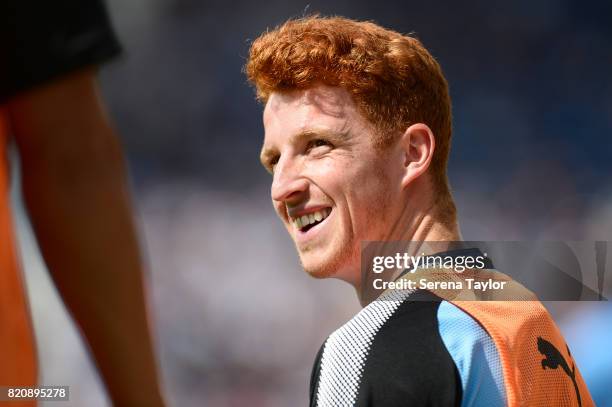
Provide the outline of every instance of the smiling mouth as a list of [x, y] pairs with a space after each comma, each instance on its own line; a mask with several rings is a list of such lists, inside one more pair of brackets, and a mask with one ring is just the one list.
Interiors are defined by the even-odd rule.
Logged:
[[324, 208], [319, 210], [293, 218], [291, 218], [291, 222], [300, 232], [304, 233], [311, 229], [320, 223], [328, 217], [331, 212], [331, 208]]

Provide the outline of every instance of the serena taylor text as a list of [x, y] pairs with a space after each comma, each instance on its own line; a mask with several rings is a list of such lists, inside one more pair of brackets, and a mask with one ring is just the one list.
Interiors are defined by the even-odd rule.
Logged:
[[492, 290], [500, 290], [504, 289], [508, 281], [497, 281], [490, 279], [482, 281], [471, 278], [465, 278], [460, 281], [429, 281], [425, 278], [422, 278], [417, 281], [411, 280], [385, 281], [376, 278], [373, 282], [374, 289], [381, 290], [413, 290], [417, 289], [434, 290], [462, 290], [466, 288], [469, 290], [485, 291]]

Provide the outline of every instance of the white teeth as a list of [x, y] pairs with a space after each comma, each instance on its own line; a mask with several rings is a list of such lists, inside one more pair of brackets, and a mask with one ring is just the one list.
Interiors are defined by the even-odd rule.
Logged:
[[319, 222], [326, 218], [331, 212], [331, 208], [327, 208], [319, 211], [298, 217], [294, 218], [293, 222], [297, 229], [300, 229], [306, 226], [314, 223]]

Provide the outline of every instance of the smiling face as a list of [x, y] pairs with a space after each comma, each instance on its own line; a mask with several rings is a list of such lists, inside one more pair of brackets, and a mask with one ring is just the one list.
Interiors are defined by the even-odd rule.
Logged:
[[374, 148], [372, 140], [374, 130], [358, 111], [348, 92], [341, 88], [318, 85], [304, 91], [298, 90], [285, 93], [274, 93], [269, 97], [264, 112], [265, 137], [261, 155], [262, 164], [273, 174], [271, 194], [274, 207], [296, 245], [303, 268], [315, 277], [336, 277], [357, 285], [360, 277], [360, 245], [363, 240], [384, 240], [393, 227], [393, 221], [401, 209], [401, 166], [394, 165], [401, 159], [392, 148], [382, 153]]

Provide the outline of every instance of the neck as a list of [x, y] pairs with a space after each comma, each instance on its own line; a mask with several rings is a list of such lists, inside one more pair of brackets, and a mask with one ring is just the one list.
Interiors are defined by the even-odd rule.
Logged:
[[444, 222], [435, 215], [435, 210], [429, 210], [420, 214], [420, 215], [414, 222], [411, 228], [407, 229], [401, 240], [412, 241], [446, 241], [459, 240], [460, 238], [459, 228], [456, 222], [452, 222], [451, 224]]
[[[447, 250], [450, 242], [463, 240], [455, 216], [455, 206], [450, 200], [451, 203], [448, 208], [441, 208], [439, 204], [420, 205], [420, 209], [406, 205], [386, 240], [391, 242], [398, 241], [407, 242], [403, 249], [409, 256], [426, 255]], [[358, 278], [354, 286], [362, 306], [367, 305], [361, 295], [361, 278]], [[419, 205], [418, 200], [413, 200], [414, 204]], [[397, 270], [395, 274], [399, 275], [402, 270]], [[361, 270], [357, 270], [359, 277], [361, 277]], [[437, 242], [432, 245], [428, 242]]]
[[433, 251], [437, 252], [446, 249], [442, 243], [436, 244], [430, 251], [426, 242], [447, 242], [458, 241], [462, 239], [456, 219], [456, 211], [454, 203], [449, 193], [443, 194], [436, 194], [422, 180], [404, 199], [405, 204], [399, 209], [399, 214], [393, 228], [384, 240], [410, 242], [406, 250], [410, 256], [424, 251], [429, 255]]

